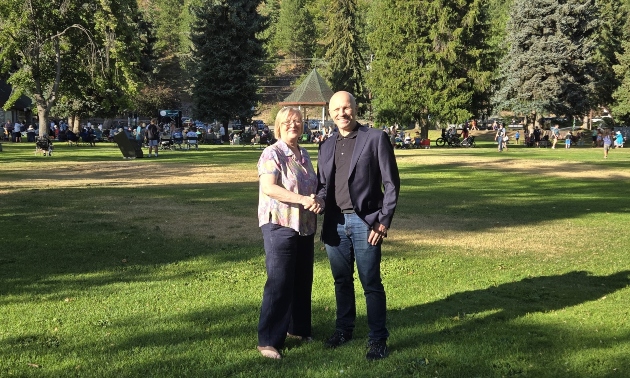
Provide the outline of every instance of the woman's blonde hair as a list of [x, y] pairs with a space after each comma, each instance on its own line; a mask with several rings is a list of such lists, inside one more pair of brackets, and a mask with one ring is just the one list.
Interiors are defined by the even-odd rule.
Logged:
[[282, 139], [282, 128], [281, 124], [286, 121], [291, 114], [295, 114], [299, 116], [300, 121], [302, 128], [302, 132], [304, 131], [303, 127], [303, 117], [300, 109], [293, 107], [284, 107], [277, 113], [274, 125], [274, 131], [276, 139]]

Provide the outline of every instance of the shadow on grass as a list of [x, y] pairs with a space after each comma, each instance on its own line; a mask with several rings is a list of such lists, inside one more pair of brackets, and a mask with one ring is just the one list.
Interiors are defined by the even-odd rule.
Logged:
[[[601, 335], [585, 333], [578, 336], [579, 324], [554, 323], [553, 316], [547, 318], [550, 324], [539, 325], [537, 320], [527, 320], [536, 313], [549, 314], [591, 301], [602, 300], [607, 296], [630, 285], [630, 271], [625, 270], [606, 276], [595, 276], [581, 270], [560, 275], [528, 278], [484, 289], [455, 293], [441, 300], [390, 312], [390, 325], [395, 334], [392, 347], [401, 352], [410, 349], [421, 351], [415, 364], [407, 365], [407, 369], [427, 372], [447, 367], [452, 374], [454, 365], [458, 374], [469, 376], [509, 376], [526, 372], [532, 376], [557, 376], [552, 371], [561, 372], [560, 376], [571, 376], [565, 371], [575, 366], [565, 366], [572, 353], [580, 353], [584, 348], [607, 349], [621, 342], [630, 342], [630, 335], [625, 335], [623, 340], [609, 337], [611, 333]], [[591, 376], [588, 372], [573, 371], [574, 376]], [[441, 355], [425, 355], [428, 350], [435, 352], [448, 352]], [[431, 361], [432, 368], [425, 367], [423, 357]], [[612, 373], [615, 361], [606, 361]], [[622, 366], [629, 367], [626, 361]]]
[[[600, 300], [630, 285], [629, 270], [605, 276], [596, 276], [579, 271], [559, 275], [535, 277], [483, 289], [456, 293], [437, 301], [389, 312], [391, 356], [377, 364], [366, 364], [364, 357], [365, 350], [359, 334], [355, 334], [357, 340], [333, 352], [317, 342], [290, 349], [282, 362], [264, 360], [254, 351], [256, 326], [259, 307], [241, 303], [235, 296], [233, 306], [213, 306], [209, 303], [207, 309], [169, 316], [122, 317], [114, 320], [103, 329], [103, 345], [83, 344], [80, 338], [70, 340], [36, 333], [5, 339], [3, 345], [15, 352], [59, 353], [59, 359], [63, 360], [67, 352], [80, 349], [93, 352], [83, 355], [82, 365], [94, 367], [93, 376], [201, 376], [238, 376], [271, 377], [296, 376], [308, 368], [310, 372], [333, 376], [339, 372], [335, 361], [352, 376], [352, 372], [365, 376], [408, 376], [495, 377], [512, 376], [559, 377], [626, 376], [628, 365], [625, 356], [611, 355], [609, 349], [630, 342], [630, 336], [624, 331], [595, 333], [587, 327], [580, 333], [580, 325], [556, 322], [553, 313], [592, 301]], [[314, 329], [322, 334], [332, 326], [329, 312], [314, 307]], [[118, 360], [133, 362], [124, 366], [104, 362]], [[357, 325], [366, 323], [365, 316], [358, 316]], [[47, 366], [45, 372], [52, 373], [59, 367]], [[533, 318], [545, 314], [544, 321]]]

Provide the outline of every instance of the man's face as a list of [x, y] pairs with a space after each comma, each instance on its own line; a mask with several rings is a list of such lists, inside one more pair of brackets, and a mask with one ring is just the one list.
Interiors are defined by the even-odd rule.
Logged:
[[329, 105], [329, 109], [330, 115], [333, 121], [339, 129], [341, 131], [349, 132], [353, 130], [356, 124], [356, 106], [352, 100], [349, 93], [345, 92], [338, 92], [332, 96]]

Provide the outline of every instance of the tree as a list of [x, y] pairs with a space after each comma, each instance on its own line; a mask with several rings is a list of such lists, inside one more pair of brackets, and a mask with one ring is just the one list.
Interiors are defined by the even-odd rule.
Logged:
[[191, 37], [193, 49], [191, 58], [193, 73], [192, 91], [193, 113], [196, 118], [204, 120], [219, 120], [227, 127], [229, 120], [237, 118], [247, 122], [253, 117], [259, 100], [258, 89], [258, 76], [263, 66], [264, 52], [262, 42], [257, 36], [266, 28], [266, 19], [256, 11], [261, 0], [205, 0], [201, 5], [192, 7], [191, 11], [196, 20], [192, 28]]
[[260, 7], [260, 14], [268, 19], [268, 26], [260, 35], [260, 37], [263, 41], [267, 56], [273, 56], [277, 55], [277, 48], [275, 44], [277, 30], [277, 26], [280, 13], [280, 4], [279, 0], [265, 0]]
[[420, 124], [422, 137], [427, 137], [429, 120], [440, 122], [463, 122], [478, 110], [488, 97], [491, 74], [490, 67], [491, 61], [487, 55], [487, 28], [484, 9], [485, 0], [477, 0], [464, 2], [454, 1], [375, 0], [369, 22], [371, 31], [367, 37], [375, 57], [368, 78], [369, 87], [374, 94], [373, 104], [377, 109], [377, 119], [383, 120], [383, 113], [390, 119], [397, 114], [399, 120], [411, 119]]
[[[614, 100], [614, 104], [611, 108], [613, 114], [615, 118], [626, 123], [626, 125], [630, 124], [630, 20], [627, 19], [623, 29], [623, 33], [621, 45], [621, 51], [616, 53], [618, 63], [612, 67], [620, 84], [616, 89], [612, 96]], [[630, 2], [624, 3], [624, 12], [630, 11]]]
[[[9, 107], [22, 93], [30, 96], [37, 107], [40, 135], [47, 133], [48, 118], [52, 108], [65, 93], [71, 97], [78, 92], [70, 92], [83, 84], [99, 91], [110, 89], [120, 90], [125, 94], [134, 92], [133, 67], [134, 46], [128, 38], [127, 30], [130, 26], [126, 13], [136, 5], [134, 0], [120, 0], [107, 3], [85, 3], [57, 0], [4, 0], [0, 6], [0, 71], [10, 73], [8, 81], [14, 89], [5, 107]], [[46, 20], [39, 23], [33, 20]]]
[[308, 66], [304, 59], [312, 58], [315, 50], [315, 46], [317, 39], [312, 17], [306, 5], [306, 0], [283, 0], [281, 3], [280, 13], [276, 27], [275, 42], [276, 47], [285, 55], [296, 59], [296, 65], [301, 68]]
[[501, 67], [501, 86], [494, 99], [499, 109], [506, 109], [525, 114], [533, 112], [538, 116], [542, 114], [569, 115], [584, 114], [594, 106], [597, 65], [594, 58], [597, 48], [595, 39], [599, 18], [595, 1], [571, 0], [560, 2], [553, 0], [515, 0], [508, 25], [509, 32], [506, 40], [509, 45], [509, 51]]
[[333, 91], [344, 90], [354, 94], [359, 104], [364, 104], [366, 100], [365, 86], [363, 74], [365, 67], [365, 63], [362, 53], [363, 44], [361, 40], [361, 35], [357, 27], [357, 0], [329, 0], [328, 25], [325, 41], [327, 68], [327, 76]]
[[621, 51], [624, 27], [628, 16], [627, 12], [619, 0], [600, 0], [596, 3], [600, 20], [594, 39], [597, 41], [597, 47], [594, 54], [595, 70], [594, 95], [592, 101], [593, 106], [601, 105], [608, 108], [614, 101], [612, 95], [620, 84], [619, 79], [612, 68], [619, 63], [617, 56]]

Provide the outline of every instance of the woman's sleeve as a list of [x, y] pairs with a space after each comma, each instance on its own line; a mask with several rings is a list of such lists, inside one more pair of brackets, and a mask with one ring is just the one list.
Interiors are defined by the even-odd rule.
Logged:
[[260, 176], [264, 174], [270, 174], [277, 175], [280, 171], [279, 166], [279, 162], [276, 154], [274, 150], [270, 148], [266, 148], [261, 155], [258, 164], [258, 175]]

